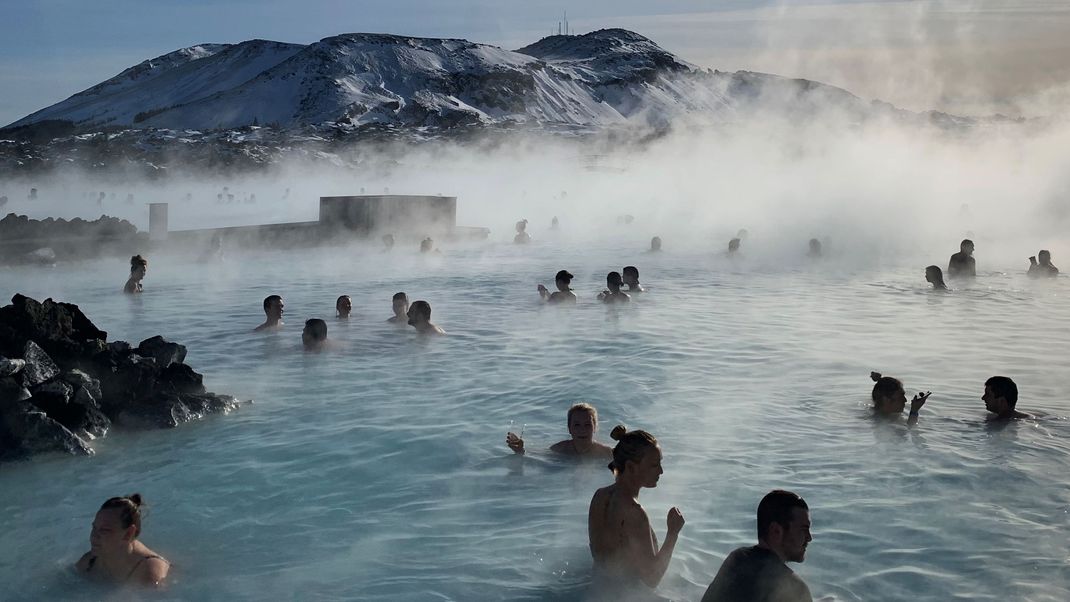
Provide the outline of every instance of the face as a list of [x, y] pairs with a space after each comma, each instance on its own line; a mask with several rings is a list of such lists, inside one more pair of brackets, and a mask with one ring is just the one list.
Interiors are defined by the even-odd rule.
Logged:
[[119, 509], [111, 508], [97, 512], [93, 522], [90, 537], [92, 551], [98, 552], [120, 548], [128, 544], [133, 537], [134, 527], [123, 528]]
[[419, 311], [418, 312], [416, 308], [410, 307], [407, 312], [408, 323], [411, 325], [415, 325], [429, 319], [429, 316], [424, 315], [424, 313]]
[[596, 429], [596, 420], [590, 412], [580, 410], [573, 413], [568, 426], [569, 432], [573, 439], [586, 440], [591, 440]]
[[281, 299], [276, 301], [269, 306], [267, 313], [269, 317], [277, 319], [281, 319], [283, 315], [284, 311], [284, 304]]
[[393, 310], [396, 316], [400, 316], [407, 315], [409, 311], [409, 302], [407, 298], [397, 299], [393, 301]]
[[563, 292], [567, 292], [569, 289], [570, 280], [556, 279], [555, 283], [559, 291]]
[[649, 449], [638, 463], [630, 463], [638, 479], [642, 486], [651, 488], [656, 487], [661, 474], [664, 472], [661, 464], [662, 458], [662, 454], [660, 446], [656, 446], [652, 449]]
[[1043, 264], [1046, 264], [1050, 262], [1050, 253], [1045, 252], [1041, 252], [1038, 256], [1039, 262]]
[[809, 511], [799, 508], [792, 508], [792, 519], [787, 528], [783, 531], [782, 546], [782, 553], [788, 561], [803, 563], [808, 543], [813, 540], [810, 532], [811, 524]]
[[147, 271], [147, 267], [143, 266], [139, 266], [133, 270], [132, 275], [135, 280], [142, 280], [145, 276]]
[[971, 255], [974, 251], [974, 245], [971, 243], [966, 244], [962, 245], [961, 250], [966, 253]]
[[998, 397], [994, 390], [990, 386], [986, 385], [984, 394], [982, 398], [988, 411], [993, 413], [1000, 414], [1004, 412], [1006, 408], [1006, 400], [1002, 397]]

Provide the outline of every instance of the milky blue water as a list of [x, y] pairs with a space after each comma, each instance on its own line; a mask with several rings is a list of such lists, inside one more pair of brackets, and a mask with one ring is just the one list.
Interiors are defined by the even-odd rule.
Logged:
[[[143, 296], [119, 295], [127, 269], [123, 257], [40, 270], [0, 269], [0, 296], [6, 300], [15, 292], [76, 302], [111, 338], [137, 341], [158, 333], [189, 346], [187, 362], [203, 373], [209, 389], [256, 400], [239, 411], [168, 431], [116, 432], [96, 443], [93, 458], [50, 457], [0, 466], [0, 599], [136, 599], [140, 594], [85, 584], [69, 567], [87, 549], [91, 518], [106, 497], [140, 491], [150, 505], [141, 540], [173, 561], [173, 582], [156, 600], [577, 600], [591, 574], [585, 517], [592, 492], [612, 480], [604, 465], [577, 466], [537, 452], [566, 436], [565, 411], [574, 401], [590, 401], [600, 410], [600, 439], [618, 422], [655, 433], [664, 451], [665, 475], [640, 497], [661, 539], [669, 506], [679, 506], [688, 520], [659, 594], [676, 599], [698, 599], [731, 549], [754, 542], [754, 511], [761, 496], [773, 487], [795, 490], [811, 504], [814, 540], [797, 571], [815, 594], [842, 600], [1070, 600], [1070, 428], [1066, 389], [1070, 351], [1070, 283], [1027, 280], [1017, 266], [980, 265], [981, 279], [947, 295], [926, 290], [920, 258], [874, 264], [728, 262], [697, 250], [642, 254], [642, 235], [588, 247], [545, 239], [525, 249], [498, 243], [450, 248], [438, 257], [343, 248], [231, 255], [219, 266], [152, 255]], [[875, 422], [868, 411], [871, 369], [902, 378], [909, 392], [933, 390], [917, 427]], [[1019, 408], [1040, 418], [997, 427], [984, 423], [983, 381], [996, 373], [1012, 376], [1022, 390]], [[430, 301], [447, 337], [428, 339], [385, 323], [396, 290]], [[608, 270], [638, 264], [649, 291], [627, 306], [608, 308], [594, 301]], [[534, 289], [563, 267], [573, 272], [581, 302], [573, 309], [542, 306]], [[300, 351], [300, 324], [313, 316], [326, 318], [337, 349], [321, 355]], [[273, 292], [285, 296], [287, 326], [277, 334], [250, 333], [263, 317], [260, 300]], [[503, 443], [508, 429], [523, 428], [530, 455], [516, 458]], [[344, 292], [353, 297], [354, 315], [346, 324], [333, 320], [334, 297]]]

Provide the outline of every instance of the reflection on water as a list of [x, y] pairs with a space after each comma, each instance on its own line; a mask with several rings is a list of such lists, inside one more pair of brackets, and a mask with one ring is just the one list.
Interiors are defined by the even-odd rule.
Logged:
[[[915, 268], [850, 273], [818, 267], [776, 271], [699, 255], [614, 248], [549, 248], [537, 242], [521, 251], [509, 245], [451, 250], [436, 258], [337, 249], [227, 257], [227, 264], [195, 267], [155, 256], [141, 297], [119, 295], [125, 272], [123, 258], [41, 272], [0, 271], [0, 291], [76, 301], [114, 339], [140, 340], [156, 334], [184, 343], [210, 389], [257, 401], [235, 413], [166, 432], [122, 433], [97, 442], [94, 459], [51, 458], [0, 467], [0, 570], [6, 599], [98, 599], [111, 594], [84, 584], [66, 570], [86, 548], [92, 514], [106, 497], [140, 491], [150, 506], [142, 538], [175, 562], [175, 581], [163, 599], [567, 600], [580, 598], [590, 570], [585, 516], [592, 492], [612, 479], [603, 464], [572, 466], [536, 452], [566, 435], [565, 410], [582, 399], [599, 408], [602, 441], [616, 422], [652, 431], [664, 446], [666, 474], [641, 497], [661, 538], [667, 507], [678, 505], [688, 519], [660, 594], [682, 599], [698, 599], [729, 550], [754, 540], [754, 509], [762, 494], [775, 486], [796, 490], [811, 503], [814, 537], [805, 564], [795, 567], [817, 595], [846, 600], [1067, 600], [1070, 596], [1067, 491], [1068, 434], [1064, 388], [1069, 342], [1060, 326], [1070, 318], [1067, 281], [1033, 282], [1020, 275], [993, 274], [950, 294], [931, 293]], [[918, 427], [872, 421], [867, 410], [871, 369], [902, 379], [908, 391], [933, 390]], [[1004, 373], [1019, 383], [1022, 409], [1044, 417], [996, 429], [984, 423], [983, 380]], [[385, 322], [396, 291], [432, 302], [434, 320], [451, 334], [431, 341]], [[638, 264], [649, 292], [611, 310], [594, 301], [608, 271]], [[541, 306], [535, 287], [563, 267], [576, 274], [577, 307]], [[308, 317], [323, 317], [339, 347], [323, 355], [300, 352], [300, 328]], [[261, 300], [272, 292], [284, 295], [287, 327], [275, 335], [249, 332], [262, 321]], [[524, 426], [531, 457], [515, 457], [502, 442], [510, 423]], [[354, 308], [349, 322], [334, 320], [334, 299], [351, 294]]]

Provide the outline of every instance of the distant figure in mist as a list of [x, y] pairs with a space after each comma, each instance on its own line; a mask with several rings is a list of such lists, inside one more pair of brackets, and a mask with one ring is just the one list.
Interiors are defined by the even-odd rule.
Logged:
[[645, 292], [639, 281], [639, 272], [637, 267], [633, 266], [625, 266], [622, 271], [623, 276], [622, 277], [623, 284], [628, 286], [627, 293], [641, 293]]
[[[597, 428], [597, 410], [591, 405], [587, 403], [577, 403], [570, 407], [567, 413], [567, 427], [571, 438], [554, 444], [549, 448], [551, 452], [567, 456], [608, 460], [612, 459], [612, 448], [594, 439]], [[521, 436], [509, 431], [506, 437], [506, 442], [509, 448], [517, 454], [525, 454], [525, 444]]]
[[764, 496], [757, 508], [757, 545], [738, 548], [728, 555], [702, 598], [702, 602], [813, 602], [808, 586], [785, 563], [792, 562], [803, 563], [808, 543], [813, 540], [810, 532], [811, 524], [808, 506], [802, 498], [793, 492], [774, 490]]
[[514, 244], [525, 244], [531, 242], [531, 236], [526, 231], [528, 220], [524, 219], [517, 222], [515, 228], [517, 233], [514, 238]]
[[630, 301], [630, 296], [626, 293], [620, 290], [623, 280], [620, 273], [614, 271], [607, 274], [607, 288], [599, 294], [597, 298], [605, 303], [618, 303]]
[[1037, 256], [1030, 257], [1030, 266], [1028, 270], [1028, 275], [1035, 278], [1044, 277], [1054, 277], [1058, 276], [1059, 272], [1058, 268], [1051, 263], [1051, 258], [1049, 250], [1041, 250]]
[[559, 220], [557, 216], [553, 216], [552, 220], [551, 221], [551, 230], [555, 230], [559, 229]]
[[305, 351], [321, 351], [327, 348], [328, 344], [327, 335], [327, 324], [323, 319], [316, 318], [306, 320], [302, 333], [302, 343]]
[[741, 239], [739, 240], [744, 240], [748, 237], [749, 233], [747, 229], [741, 229], [736, 233], [736, 238]]
[[340, 319], [349, 319], [352, 309], [352, 303], [350, 295], [340, 295], [336, 301], [336, 317]]
[[427, 237], [421, 241], [420, 248], [420, 253], [429, 253], [434, 251], [434, 242], [431, 237]]
[[137, 294], [142, 292], [142, 281], [146, 274], [148, 261], [140, 255], [131, 256], [130, 263], [130, 274], [128, 279], [124, 286], [123, 292], [127, 294]]
[[932, 284], [934, 290], [949, 290], [944, 281], [942, 271], [937, 265], [931, 265], [926, 267], [925, 274], [925, 278], [928, 283]]
[[968, 239], [964, 239], [960, 244], [960, 252], [953, 254], [950, 258], [948, 268], [948, 277], [952, 279], [959, 278], [972, 278], [976, 277], [976, 263], [973, 257], [974, 247], [974, 243]]
[[812, 259], [817, 259], [822, 257], [823, 255], [822, 243], [816, 238], [811, 238], [809, 241], [809, 248], [807, 256]]
[[166, 580], [170, 566], [169, 562], [140, 542], [141, 525], [143, 500], [140, 494], [135, 493], [124, 497], [113, 497], [104, 502], [94, 517], [90, 538], [91, 549], [82, 556], [75, 565], [77, 572], [98, 580], [118, 584], [133, 584], [157, 588]]
[[418, 333], [429, 335], [446, 335], [445, 331], [430, 321], [431, 315], [431, 306], [427, 301], [417, 300], [411, 304], [407, 313], [408, 323], [414, 327]]
[[[877, 372], [871, 372], [870, 376], [874, 383], [871, 395], [876, 415], [882, 417], [899, 417], [905, 408], [907, 402], [905, 390], [901, 381], [895, 378], [884, 376]], [[924, 393], [919, 392], [913, 397], [908, 417], [908, 424], [912, 425], [917, 422], [920, 410], [931, 395], [931, 390]]]
[[32, 201], [37, 200], [38, 196], [38, 190], [35, 188], [30, 188], [28, 196], [28, 200]]
[[628, 214], [624, 215], [618, 216], [617, 221], [618, 224], [629, 225], [633, 223], [635, 219], [633, 215]]
[[544, 285], [539, 284], [537, 288], [541, 298], [547, 302], [552, 304], [557, 303], [576, 303], [577, 297], [572, 291], [570, 285], [573, 275], [566, 270], [560, 270], [555, 276], [555, 286], [559, 289], [551, 294]]
[[1006, 421], [1033, 418], [1028, 414], [1017, 411], [1016, 406], [1018, 399], [1018, 389], [1014, 381], [1008, 377], [1002, 376], [993, 376], [985, 382], [984, 394], [981, 399], [985, 402], [986, 410], [992, 414], [987, 421]]
[[611, 431], [611, 438], [617, 441], [609, 467], [615, 478], [614, 483], [597, 490], [591, 500], [588, 519], [589, 547], [594, 561], [590, 598], [610, 600], [630, 599], [645, 587], [656, 588], [666, 572], [681, 530], [685, 522], [680, 509], [673, 507], [668, 511], [666, 540], [660, 548], [646, 511], [638, 501], [640, 489], [657, 487], [662, 470], [662, 453], [657, 441], [651, 434], [641, 430], [629, 431], [621, 424]]
[[386, 234], [381, 237], [384, 246], [382, 252], [390, 252], [394, 248], [395, 242], [395, 237], [391, 234]]
[[254, 331], [276, 330], [284, 325], [282, 319], [284, 311], [284, 304], [280, 295], [270, 295], [263, 300], [263, 308], [266, 315], [266, 319], [264, 323], [255, 328]]
[[192, 201], [193, 197], [192, 193], [187, 192], [183, 197], [183, 201], [188, 203]]
[[731, 257], [735, 256], [739, 253], [741, 242], [740, 238], [736, 237], [731, 239], [728, 244], [727, 256]]
[[651, 240], [649, 252], [660, 252], [662, 249], [662, 239], [658, 236], [654, 236]]
[[396, 292], [392, 298], [392, 309], [395, 315], [386, 321], [402, 326], [408, 325], [408, 313], [410, 305], [406, 292]]
[[223, 251], [223, 243], [222, 236], [216, 233], [210, 240], [208, 249], [202, 255], [198, 260], [202, 263], [222, 262], [224, 258]]

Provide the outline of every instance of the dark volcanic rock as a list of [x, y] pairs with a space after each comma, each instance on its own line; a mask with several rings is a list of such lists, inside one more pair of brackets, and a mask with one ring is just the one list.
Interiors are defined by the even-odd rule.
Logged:
[[106, 340], [107, 333], [99, 329], [73, 304], [54, 302], [51, 298], [42, 303], [17, 293], [12, 299], [11, 305], [0, 308], [0, 354], [10, 357], [20, 357], [27, 342], [33, 341], [48, 353], [53, 359], [61, 364], [84, 356], [88, 348], [96, 348]]
[[162, 369], [169, 367], [171, 364], [184, 362], [187, 352], [186, 346], [166, 341], [162, 336], [156, 336], [142, 341], [137, 348], [136, 353], [141, 356], [154, 358], [158, 367]]
[[24, 384], [29, 387], [34, 387], [51, 379], [59, 374], [59, 368], [42, 348], [32, 341], [27, 341], [23, 353], [23, 358], [25, 365], [22, 371], [22, 379]]
[[0, 449], [0, 458], [18, 458], [46, 452], [62, 452], [74, 455], [89, 455], [93, 453], [88, 444], [65, 427], [30, 404], [26, 404], [0, 413], [0, 442], [5, 443]]

